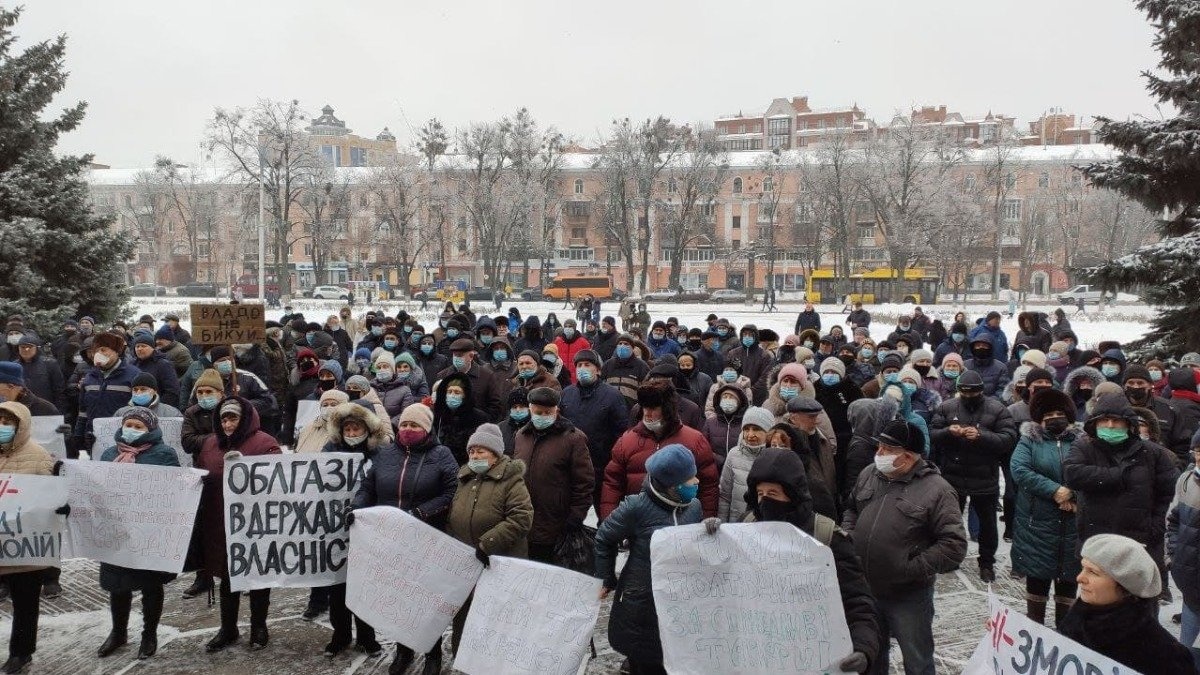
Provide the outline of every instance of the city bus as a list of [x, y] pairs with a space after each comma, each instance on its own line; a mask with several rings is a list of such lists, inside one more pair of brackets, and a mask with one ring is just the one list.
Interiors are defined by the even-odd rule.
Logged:
[[582, 275], [580, 276], [559, 276], [554, 279], [543, 290], [543, 296], [548, 299], [557, 300], [563, 300], [569, 290], [571, 299], [578, 299], [590, 294], [597, 299], [613, 299], [613, 281], [611, 276], [603, 275]]
[[938, 275], [922, 268], [906, 268], [902, 272], [892, 268], [876, 268], [853, 273], [846, 279], [831, 268], [817, 268], [806, 278], [806, 299], [811, 302], [831, 304], [841, 302], [844, 294], [847, 302], [862, 302], [867, 305], [888, 302], [897, 302], [917, 304], [936, 304], [941, 280]]

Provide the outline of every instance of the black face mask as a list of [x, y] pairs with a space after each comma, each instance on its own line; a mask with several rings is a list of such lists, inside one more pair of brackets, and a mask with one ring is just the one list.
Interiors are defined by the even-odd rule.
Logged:
[[928, 376], [932, 366], [930, 365], [914, 365], [913, 367], [923, 378]]
[[991, 347], [984, 347], [973, 347], [971, 351], [974, 358], [982, 360], [986, 360], [992, 358], [992, 351]]
[[785, 345], [780, 347], [780, 353], [787, 355], [794, 355], [795, 351], [795, 346], [789, 345]]
[[1090, 400], [1093, 394], [1093, 389], [1079, 389], [1076, 393], [1077, 397], [1084, 401]]
[[1014, 387], [1014, 391], [1018, 398], [1022, 400], [1027, 402], [1029, 397], [1027, 387]]
[[1059, 437], [1066, 431], [1070, 424], [1066, 418], [1053, 418], [1044, 422], [1044, 427], [1047, 433], [1053, 437]]
[[682, 376], [686, 378], [692, 376], [690, 375], [694, 372], [694, 368], [680, 368], [679, 370]]
[[967, 410], [972, 411], [978, 410], [983, 404], [983, 395], [975, 395], [971, 396], [960, 396], [963, 405]]
[[1131, 403], [1140, 404], [1144, 403], [1149, 400], [1150, 388], [1134, 387], [1126, 387], [1125, 391], [1127, 396]]
[[810, 504], [806, 507], [794, 502], [785, 502], [768, 498], [759, 498], [757, 507], [755, 511], [756, 516], [760, 521], [783, 522], [788, 522], [799, 528], [805, 528], [812, 520], [812, 509]]
[[336, 380], [330, 379], [318, 379], [318, 388], [322, 391], [328, 391], [334, 389], [336, 385]]
[[843, 354], [838, 357], [839, 359], [844, 365], [849, 366], [855, 362], [855, 356], [847, 354]]
[[697, 351], [702, 348], [702, 340], [698, 339], [690, 339], [687, 341], [687, 345], [690, 350]]
[[357, 400], [363, 396], [363, 392], [356, 390], [345, 390], [348, 396], [350, 401]]

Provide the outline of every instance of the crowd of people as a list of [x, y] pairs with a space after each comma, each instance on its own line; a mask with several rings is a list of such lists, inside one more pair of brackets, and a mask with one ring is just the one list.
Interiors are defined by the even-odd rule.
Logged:
[[[0, 365], [0, 472], [50, 474], [57, 468], [30, 437], [30, 416], [64, 414], [69, 457], [86, 450], [99, 461], [175, 465], [177, 455], [163, 443], [159, 419], [182, 417], [182, 446], [206, 476], [186, 571], [196, 573], [183, 597], [219, 596], [220, 628], [206, 649], [219, 652], [239, 641], [239, 593], [229, 590], [221, 481], [226, 454], [352, 452], [372, 460], [353, 507], [397, 507], [472, 547], [485, 566], [493, 554], [577, 567], [579, 539], [586, 539], [591, 569], [613, 600], [608, 637], [634, 674], [664, 672], [650, 573], [650, 538], [660, 528], [699, 522], [714, 536], [723, 523], [788, 521], [832, 549], [853, 651], [837, 664], [845, 671], [888, 673], [890, 644], [895, 639], [909, 675], [934, 673], [934, 585], [937, 575], [961, 568], [970, 540], [978, 543], [978, 579], [995, 581], [999, 540], [1012, 541], [1010, 576], [1025, 579], [1027, 616], [1044, 624], [1053, 598], [1053, 626], [1067, 636], [1142, 673], [1195, 673], [1200, 657], [1200, 496], [1200, 353], [1134, 363], [1115, 341], [1083, 346], [1064, 313], [1021, 312], [1016, 333], [1007, 335], [998, 312], [941, 321], [916, 308], [876, 342], [870, 313], [860, 305], [827, 331], [813, 305], [804, 306], [790, 335], [709, 315], [702, 326], [686, 327], [673, 318], [653, 320], [645, 305], [622, 307], [622, 326], [593, 300], [571, 318], [523, 316], [516, 306], [494, 317], [447, 305], [430, 326], [410, 315], [343, 309], [318, 323], [288, 308], [259, 345], [197, 346], [174, 313], [101, 328], [90, 316], [68, 321], [49, 341], [10, 316]], [[96, 653], [108, 657], [126, 646], [133, 591], [141, 594], [143, 622], [138, 658], [154, 656], [166, 585], [175, 575], [101, 565], [100, 585], [110, 596], [112, 630]], [[27, 667], [35, 650], [39, 597], [61, 594], [57, 569], [0, 568], [0, 591], [14, 606], [8, 673]], [[372, 627], [350, 614], [344, 584], [311, 591], [305, 619], [328, 613], [333, 633], [324, 653], [332, 658], [353, 646], [374, 656], [383, 653]], [[251, 650], [267, 647], [270, 589], [249, 591]], [[1178, 640], [1158, 623], [1159, 600], [1169, 600], [1168, 571], [1184, 597]], [[115, 438], [95, 438], [93, 419], [121, 418]], [[418, 655], [400, 646], [389, 672], [407, 672]], [[424, 673], [441, 672], [441, 642], [424, 657]], [[317, 417], [297, 423], [301, 401], [317, 401]], [[451, 651], [456, 651], [467, 607], [452, 625]], [[600, 525], [593, 535], [584, 523], [593, 509]]]

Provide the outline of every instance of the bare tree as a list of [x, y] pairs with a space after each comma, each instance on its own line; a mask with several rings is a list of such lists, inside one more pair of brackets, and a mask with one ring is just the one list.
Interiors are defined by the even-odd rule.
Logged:
[[321, 166], [303, 175], [303, 185], [297, 205], [297, 214], [302, 220], [302, 231], [288, 238], [288, 249], [296, 242], [307, 239], [310, 243], [314, 286], [330, 283], [327, 266], [333, 260], [335, 240], [346, 240], [351, 207], [351, 190], [348, 175], [337, 171], [333, 166]]
[[701, 242], [712, 244], [715, 238], [714, 228], [717, 198], [729, 172], [728, 156], [712, 132], [706, 129], [694, 135], [688, 152], [681, 154], [664, 172], [668, 187], [667, 194], [659, 200], [659, 207], [664, 216], [661, 224], [662, 248], [670, 258], [669, 288], [679, 288], [685, 251]]
[[[635, 262], [634, 251], [637, 238], [636, 196], [635, 179], [639, 157], [634, 126], [628, 118], [613, 121], [609, 137], [603, 144], [600, 152], [593, 163], [593, 169], [598, 173], [600, 180], [600, 192], [592, 197], [605, 237], [606, 250], [617, 247], [626, 266], [626, 292], [633, 294], [635, 281]], [[612, 253], [607, 256], [607, 271], [612, 275]]]
[[1028, 167], [1020, 156], [1020, 147], [1014, 137], [1000, 136], [995, 143], [982, 151], [982, 181], [980, 195], [989, 210], [990, 218], [989, 227], [993, 245], [992, 272], [992, 300], [999, 300], [1004, 249], [1015, 244], [1019, 239], [1021, 202], [1012, 198], [1020, 173]]
[[138, 172], [134, 177], [135, 195], [123, 208], [126, 217], [136, 224], [136, 249], [139, 255], [139, 262], [144, 257], [148, 258], [153, 274], [149, 281], [155, 284], [161, 284], [169, 280], [170, 272], [165, 280], [162, 275], [163, 262], [171, 260], [171, 252], [173, 225], [171, 218], [172, 210], [164, 181], [155, 170]]
[[428, 175], [410, 158], [396, 155], [372, 170], [366, 179], [366, 190], [370, 197], [383, 261], [397, 269], [398, 279], [405, 297], [409, 297], [411, 275], [419, 257], [432, 248], [437, 240], [437, 234], [430, 226], [432, 220], [420, 218], [422, 201], [428, 193]]
[[687, 127], [678, 127], [667, 118], [660, 116], [652, 120], [647, 119], [636, 130], [634, 138], [637, 148], [634, 172], [637, 199], [642, 211], [638, 219], [638, 251], [640, 259], [640, 279], [639, 288], [646, 289], [648, 279], [651, 238], [650, 217], [654, 201], [656, 186], [665, 169], [685, 150], [690, 131]]
[[931, 251], [931, 259], [941, 279], [950, 286], [954, 299], [958, 300], [960, 293], [964, 298], [968, 289], [971, 271], [977, 265], [987, 259], [991, 240], [987, 233], [987, 224], [991, 217], [979, 195], [979, 189], [972, 185], [960, 186], [958, 194], [951, 191], [944, 192], [929, 211], [931, 224], [928, 230], [929, 239], [927, 243]]
[[[829, 245], [834, 255], [834, 265], [837, 278], [848, 280], [851, 270], [849, 254], [855, 204], [861, 199], [863, 191], [862, 186], [866, 168], [863, 152], [852, 147], [850, 133], [835, 133], [829, 135], [824, 143], [816, 150], [814, 158], [806, 159], [800, 166], [800, 189], [808, 195], [807, 199], [826, 219], [825, 229], [828, 235]], [[838, 296], [845, 295], [848, 289], [843, 283], [838, 290]]]
[[435, 174], [435, 169], [440, 158], [444, 156], [449, 148], [450, 138], [443, 125], [437, 118], [431, 118], [419, 131], [415, 149], [422, 157], [426, 170], [423, 195], [428, 222], [433, 238], [439, 264], [438, 278], [446, 278], [445, 266], [448, 252], [447, 237], [450, 224], [449, 209], [450, 194], [447, 183], [442, 176]]

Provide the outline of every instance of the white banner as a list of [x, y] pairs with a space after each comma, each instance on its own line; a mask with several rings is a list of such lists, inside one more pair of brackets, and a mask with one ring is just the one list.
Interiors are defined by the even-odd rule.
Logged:
[[715, 535], [708, 535], [701, 524], [663, 528], [653, 533], [651, 548], [652, 583], [666, 670], [674, 674], [716, 675], [722, 673], [838, 673], [837, 663], [854, 651], [842, 605], [832, 551], [790, 524], [775, 522], [758, 523], [722, 525]]
[[454, 668], [470, 675], [502, 675], [515, 674], [568, 675], [578, 672], [590, 645], [590, 639], [599, 613], [601, 580], [566, 569], [516, 558], [491, 556], [489, 568], [484, 570], [475, 588]]
[[317, 455], [273, 455], [242, 458], [224, 463], [223, 487], [225, 510], [227, 557], [231, 589], [237, 591], [279, 587], [321, 587], [345, 582], [348, 539], [345, 517], [353, 497], [365, 475], [367, 461], [358, 453], [324, 453]]
[[[165, 444], [175, 450], [181, 467], [192, 467], [192, 456], [184, 450], [181, 441], [183, 418], [179, 417], [164, 417], [159, 419], [159, 426], [162, 432], [162, 439]], [[115, 417], [98, 418], [93, 421], [93, 433], [96, 439], [91, 452], [92, 459], [98, 460], [104, 451], [116, 444], [115, 435], [121, 424], [122, 418]]]
[[389, 507], [373, 507], [355, 511], [346, 595], [346, 605], [356, 616], [374, 627], [380, 636], [404, 644], [419, 653], [426, 653], [441, 636], [471, 592], [483, 568], [475, 557], [473, 548], [425, 524], [400, 509]]
[[989, 590], [989, 617], [986, 624], [986, 631], [971, 658], [962, 671], [963, 675], [999, 675], [1011, 673], [1047, 674], [1070, 673], [1114, 675], [1139, 675], [1136, 671], [1083, 646], [1047, 627], [1034, 622], [1019, 612], [1010, 610]]
[[65, 478], [57, 476], [42, 476], [18, 474], [0, 474], [0, 566], [22, 566], [27, 565], [61, 567], [64, 516], [54, 512], [68, 502], [68, 484]]
[[66, 460], [63, 472], [70, 484], [71, 514], [67, 521], [68, 532], [67, 557], [82, 557], [127, 568], [182, 573], [201, 493], [201, 479], [207, 472], [194, 469], [109, 462]]
[[297, 411], [294, 429], [294, 437], [298, 439], [301, 430], [316, 418], [319, 413], [319, 401], [315, 400], [301, 400], [297, 402]]
[[31, 418], [32, 422], [31, 436], [34, 442], [41, 446], [57, 461], [66, 459], [65, 437], [57, 429], [65, 423], [63, 415], [53, 415], [51, 416], [35, 416]]

